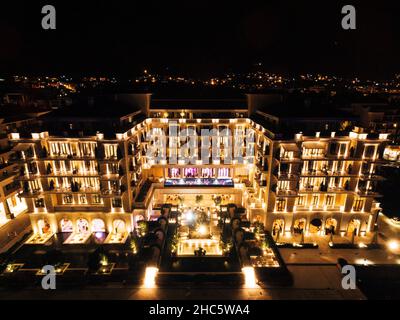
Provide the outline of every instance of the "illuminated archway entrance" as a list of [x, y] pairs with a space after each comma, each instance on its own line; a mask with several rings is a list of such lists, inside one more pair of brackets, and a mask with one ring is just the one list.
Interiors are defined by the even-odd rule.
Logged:
[[92, 222], [92, 231], [93, 233], [100, 232], [105, 232], [105, 224], [103, 220], [101, 219], [94, 219]]
[[306, 219], [304, 218], [299, 219], [295, 220], [293, 227], [293, 232], [298, 234], [302, 234], [305, 230], [306, 223]]
[[272, 233], [274, 236], [278, 234], [278, 233], [283, 234], [284, 232], [284, 224], [285, 224], [283, 219], [277, 219], [273, 222]]
[[123, 220], [119, 219], [115, 219], [113, 222], [113, 233], [118, 234], [120, 234], [125, 233], [126, 229], [125, 226], [125, 222]]
[[349, 236], [350, 235], [354, 234], [357, 235], [359, 234], [360, 224], [360, 220], [356, 219], [352, 219], [349, 223], [347, 232]]
[[73, 225], [72, 221], [66, 218], [63, 218], [60, 223], [61, 231], [62, 232], [73, 232]]
[[313, 234], [317, 233], [321, 230], [322, 224], [322, 223], [321, 219], [317, 218], [315, 218], [311, 220], [309, 228], [309, 233]]
[[337, 228], [337, 220], [333, 218], [327, 218], [325, 224], [325, 234], [328, 235], [332, 233], [334, 235]]
[[39, 234], [46, 234], [51, 233], [51, 228], [49, 222], [45, 219], [39, 219], [37, 223]]
[[85, 234], [89, 232], [89, 222], [85, 219], [82, 218], [78, 219], [76, 224], [77, 228], [77, 232], [81, 234]]

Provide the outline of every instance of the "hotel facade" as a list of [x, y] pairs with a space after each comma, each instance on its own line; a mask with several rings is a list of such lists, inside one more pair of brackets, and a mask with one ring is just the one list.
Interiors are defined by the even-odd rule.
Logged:
[[[370, 135], [358, 127], [348, 131], [318, 131], [311, 135], [298, 132], [290, 138], [282, 138], [264, 125], [260, 115], [253, 116], [246, 110], [221, 111], [218, 118], [203, 117], [207, 110], [160, 109], [147, 110], [145, 120], [135, 123], [126, 131], [116, 132], [113, 138], [107, 138], [100, 130], [93, 136], [68, 137], [52, 135], [49, 131], [33, 132], [28, 137], [14, 131], [9, 137], [13, 144], [20, 170], [18, 179], [22, 187], [21, 199], [26, 201], [33, 229], [32, 243], [43, 243], [56, 233], [70, 231], [73, 235], [69, 243], [79, 243], [82, 235], [100, 232], [107, 232], [109, 244], [115, 242], [134, 230], [139, 220], [154, 220], [158, 218], [162, 204], [169, 203], [189, 208], [198, 205], [200, 195], [203, 206], [209, 207], [233, 203], [244, 210], [249, 221], [261, 221], [272, 234], [289, 235], [293, 233], [359, 235], [372, 231], [380, 209], [377, 184], [381, 178], [378, 173], [384, 150], [388, 141], [388, 134]], [[210, 137], [201, 138], [202, 129], [212, 133]]]
[[25, 199], [19, 196], [22, 191], [20, 183], [17, 179], [18, 166], [14, 159], [14, 152], [9, 140], [7, 133], [8, 132], [13, 129], [17, 129], [22, 126], [28, 125], [31, 121], [31, 119], [0, 119], [0, 227], [6, 224], [21, 214], [27, 212], [27, 205]]

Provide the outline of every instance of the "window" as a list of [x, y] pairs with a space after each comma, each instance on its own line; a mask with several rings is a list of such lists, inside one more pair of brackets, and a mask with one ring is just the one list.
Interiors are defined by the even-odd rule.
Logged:
[[121, 208], [122, 206], [122, 202], [121, 198], [113, 198], [112, 201], [112, 206], [115, 208]]
[[281, 212], [285, 210], [286, 204], [286, 200], [284, 199], [278, 199], [276, 205], [276, 211], [277, 211]]
[[278, 184], [278, 188], [279, 190], [283, 190], [285, 191], [289, 190], [289, 181], [287, 180], [283, 180], [285, 181], [279, 181]]
[[364, 201], [362, 199], [359, 199], [355, 200], [353, 207], [353, 211], [361, 211], [363, 207]]
[[347, 148], [347, 144], [345, 143], [341, 143], [340, 145], [339, 152], [339, 156], [344, 156], [346, 153]]
[[96, 143], [90, 142], [81, 142], [79, 143], [80, 149], [80, 154], [84, 156], [92, 156], [94, 155], [94, 151], [96, 147]]
[[332, 195], [327, 195], [325, 202], [326, 205], [329, 206], [333, 206], [334, 202], [334, 196]]
[[72, 221], [66, 218], [63, 218], [60, 223], [62, 233], [63, 232], [73, 232], [73, 225]]
[[15, 189], [20, 187], [20, 183], [18, 181], [14, 181], [14, 182], [7, 184], [4, 188], [7, 192], [10, 191], [14, 190]]
[[104, 144], [105, 157], [108, 158], [116, 158], [117, 156], [117, 151], [118, 145], [116, 144]]
[[338, 147], [338, 143], [336, 142], [331, 142], [329, 148], [329, 153], [332, 155], [336, 155]]
[[64, 195], [63, 200], [65, 205], [66, 204], [72, 204], [73, 200], [73, 199], [72, 195]]
[[68, 155], [72, 155], [71, 146], [68, 142], [54, 142], [50, 143], [50, 152], [52, 156], [57, 155], [67, 156]]
[[42, 198], [37, 198], [39, 199], [35, 199], [35, 207], [37, 208], [41, 208], [45, 207], [44, 199]]
[[82, 194], [79, 196], [80, 204], [85, 204], [87, 203], [87, 199], [85, 194]]
[[320, 157], [324, 155], [324, 149], [322, 148], [303, 148], [303, 156], [306, 157]]
[[375, 146], [373, 145], [368, 145], [370, 146], [365, 146], [364, 155], [365, 158], [373, 158], [375, 154]]
[[319, 201], [319, 197], [318, 195], [314, 195], [312, 198], [312, 205], [314, 206], [318, 206]]
[[284, 150], [281, 156], [281, 158], [286, 159], [290, 159], [294, 158], [294, 152], [292, 151], [286, 151], [283, 149]]
[[101, 204], [102, 200], [101, 202], [101, 198], [100, 195], [96, 195], [98, 194], [94, 195], [93, 196], [93, 203], [96, 204]]
[[118, 174], [119, 165], [115, 163], [109, 163], [111, 164], [107, 164], [108, 173], [111, 174]]
[[299, 206], [303, 206], [305, 202], [305, 196], [299, 196], [297, 199], [297, 205]]

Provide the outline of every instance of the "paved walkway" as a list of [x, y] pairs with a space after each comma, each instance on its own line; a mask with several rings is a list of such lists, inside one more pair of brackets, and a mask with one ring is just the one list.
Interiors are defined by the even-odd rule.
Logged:
[[[381, 249], [333, 249], [329, 247], [330, 236], [324, 236], [314, 235], [304, 237], [305, 242], [317, 243], [319, 247], [316, 249], [296, 249], [280, 248], [279, 250], [284, 260], [287, 264], [336, 264], [339, 258], [345, 258], [349, 263], [356, 264], [400, 264], [400, 256], [392, 253], [384, 247]], [[400, 239], [400, 225], [394, 225], [386, 216], [380, 215], [378, 222], [379, 232], [385, 235], [385, 239], [378, 236], [378, 244], [386, 245], [387, 239]], [[355, 237], [355, 244], [368, 244], [372, 242], [373, 233], [363, 236]], [[298, 235], [288, 237], [280, 237], [279, 242], [300, 242], [302, 236]], [[335, 235], [333, 238], [334, 243], [351, 243], [351, 237]]]

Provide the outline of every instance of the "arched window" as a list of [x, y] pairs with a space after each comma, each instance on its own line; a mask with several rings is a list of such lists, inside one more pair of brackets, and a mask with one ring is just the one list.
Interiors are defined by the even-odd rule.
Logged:
[[51, 228], [50, 225], [46, 219], [39, 219], [37, 223], [38, 229], [40, 234], [45, 234], [51, 232]]
[[120, 219], [117, 219], [113, 221], [113, 232], [116, 233], [124, 233], [125, 231], [125, 223], [124, 221]]
[[306, 224], [306, 219], [304, 218], [299, 219], [295, 220], [293, 227], [293, 232], [296, 233], [300, 234], [304, 232]]
[[335, 234], [335, 233], [337, 226], [337, 220], [333, 218], [328, 218], [325, 223], [325, 233], [328, 234]]
[[105, 224], [103, 220], [101, 219], [95, 219], [93, 220], [92, 221], [92, 232], [96, 233], [97, 232], [105, 232]]
[[143, 215], [137, 215], [135, 218], [136, 222], [143, 221], [145, 220]]
[[321, 219], [317, 218], [315, 218], [311, 220], [309, 230], [310, 233], [316, 233], [320, 231], [321, 229], [322, 223]]
[[60, 223], [61, 231], [62, 232], [73, 232], [73, 225], [72, 221], [66, 218], [63, 218]]
[[89, 224], [87, 220], [82, 218], [80, 218], [79, 220], [78, 218], [76, 225], [77, 223], [77, 232], [80, 233], [85, 233], [89, 232]]
[[273, 222], [272, 233], [274, 235], [278, 234], [276, 233], [281, 233], [281, 235], [284, 231], [284, 220], [282, 219], [277, 219]]
[[351, 235], [354, 233], [356, 235], [360, 234], [359, 233], [360, 225], [360, 220], [356, 219], [352, 219], [349, 223], [348, 228], [348, 234]]

